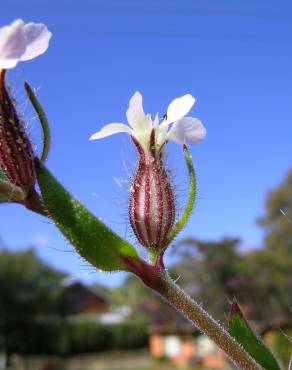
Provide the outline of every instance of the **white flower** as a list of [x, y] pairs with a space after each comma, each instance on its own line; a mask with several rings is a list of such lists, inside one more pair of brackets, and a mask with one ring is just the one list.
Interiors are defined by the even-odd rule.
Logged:
[[48, 30], [46, 26], [42, 24], [29, 23], [25, 24], [22, 20], [19, 19], [14, 21], [11, 25], [0, 28], [0, 69], [9, 69], [14, 67], [19, 63], [17, 62], [33, 59], [42, 54], [47, 50], [50, 39], [52, 35]]
[[146, 150], [149, 148], [151, 132], [154, 128], [157, 150], [167, 141], [171, 140], [181, 145], [190, 145], [204, 139], [206, 134], [206, 129], [198, 119], [190, 117], [184, 117], [191, 109], [194, 104], [195, 100], [190, 94], [185, 95], [172, 101], [168, 107], [167, 112], [160, 124], [159, 123], [158, 113], [153, 121], [150, 114], [145, 115], [142, 104], [142, 95], [137, 91], [130, 100], [128, 109], [126, 114], [129, 125], [121, 123], [112, 123], [105, 126], [99, 131], [91, 136], [90, 140], [100, 139], [118, 133], [126, 133], [135, 137]]

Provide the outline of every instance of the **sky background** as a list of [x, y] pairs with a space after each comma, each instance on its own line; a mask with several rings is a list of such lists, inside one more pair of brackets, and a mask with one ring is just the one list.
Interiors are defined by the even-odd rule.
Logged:
[[[241, 237], [245, 248], [262, 245], [263, 232], [254, 222], [264, 211], [264, 203], [267, 191], [278, 185], [291, 165], [292, 113], [292, 1], [242, 1], [150, 0], [146, 1], [128, 0], [66, 0], [10, 0], [1, 5], [0, 26], [8, 25], [16, 18], [47, 24], [53, 35], [48, 52], [38, 59], [19, 65], [7, 75], [37, 151], [41, 148], [40, 130], [35, 114], [26, 99], [22, 86], [25, 80], [35, 87], [49, 119], [53, 138], [51, 150], [47, 165], [61, 182], [91, 210], [122, 236], [134, 241], [127, 220], [127, 186], [135, 164], [135, 153], [128, 137], [121, 134], [90, 143], [88, 137], [108, 122], [126, 122], [125, 114], [130, 98], [137, 89], [143, 94], [145, 112], [163, 114], [171, 100], [190, 92], [197, 100], [191, 115], [200, 119], [208, 129], [205, 141], [191, 148], [197, 172], [199, 193], [195, 212], [180, 238], [190, 236], [206, 239], [217, 239], [228, 235]], [[34, 245], [39, 256], [57, 268], [66, 271], [74, 278], [90, 283], [94, 281], [110, 286], [120, 283], [125, 275], [96, 273], [82, 262], [67, 243], [47, 220], [16, 205], [0, 205], [0, 236], [4, 244], [14, 250]], [[188, 181], [181, 148], [175, 144], [168, 144], [168, 163], [173, 172], [177, 187], [178, 207], [182, 207]]]

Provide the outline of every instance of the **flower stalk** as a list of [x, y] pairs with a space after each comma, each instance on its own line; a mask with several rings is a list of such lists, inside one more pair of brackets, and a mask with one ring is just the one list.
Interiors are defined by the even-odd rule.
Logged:
[[188, 295], [174, 282], [166, 271], [140, 260], [139, 262], [128, 259], [124, 262], [132, 272], [142, 280], [144, 284], [152, 290], [186, 318], [198, 329], [212, 340], [225, 353], [238, 369], [247, 370], [264, 370], [255, 361], [233, 337], [215, 320], [205, 311], [203, 307], [194, 300]]
[[260, 370], [262, 369], [252, 358], [219, 323], [212, 318], [202, 307], [201, 305], [196, 302], [174, 283], [165, 270], [163, 273], [159, 272], [158, 280], [160, 283], [157, 290], [155, 286], [148, 286], [161, 296], [164, 300], [170, 304], [179, 312], [193, 323], [201, 332], [205, 334], [217, 344], [226, 354], [230, 359], [239, 369], [246, 370]]

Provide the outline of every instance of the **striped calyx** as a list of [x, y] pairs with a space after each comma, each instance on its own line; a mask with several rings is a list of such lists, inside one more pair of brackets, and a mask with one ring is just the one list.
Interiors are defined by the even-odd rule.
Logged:
[[34, 155], [31, 143], [26, 133], [24, 123], [19, 118], [16, 111], [14, 103], [7, 90], [5, 83], [5, 70], [0, 70], [0, 167], [10, 181], [14, 184], [28, 191], [33, 187], [36, 179], [34, 160]]
[[149, 149], [144, 148], [136, 138], [132, 136], [132, 139], [137, 149], [138, 155], [138, 163], [131, 190], [129, 205], [129, 216], [131, 225], [136, 236], [141, 245], [147, 248], [153, 248], [163, 250], [167, 247], [169, 234], [173, 227], [175, 219], [175, 206], [174, 197], [168, 174], [164, 166], [162, 148], [155, 143], [155, 130], [153, 129], [150, 136]]

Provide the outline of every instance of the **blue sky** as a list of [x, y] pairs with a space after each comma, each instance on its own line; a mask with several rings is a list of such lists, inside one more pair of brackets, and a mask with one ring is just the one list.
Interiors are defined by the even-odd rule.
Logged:
[[[97, 215], [121, 235], [131, 239], [127, 218], [127, 191], [118, 185], [116, 179], [128, 180], [135, 163], [135, 153], [127, 136], [122, 134], [91, 143], [87, 138], [107, 122], [124, 122], [129, 99], [137, 89], [143, 94], [145, 111], [154, 114], [158, 111], [163, 114], [171, 100], [189, 92], [198, 99], [190, 115], [200, 118], [207, 128], [207, 137], [205, 141], [191, 148], [197, 171], [199, 191], [196, 209], [181, 237], [192, 236], [207, 239], [231, 235], [241, 236], [246, 246], [261, 246], [263, 232], [255, 225], [255, 219], [263, 213], [266, 192], [277, 185], [291, 165], [292, 111], [291, 99], [292, 95], [292, 3], [288, 1], [199, 1], [191, 0], [169, 1], [67, 0], [10, 0], [1, 6], [0, 25], [5, 25], [18, 18], [30, 21], [46, 23], [53, 34], [49, 50], [45, 55], [33, 61], [21, 64], [9, 73], [8, 77], [22, 112], [26, 118], [30, 134], [38, 151], [41, 145], [40, 132], [35, 115], [26, 100], [22, 87], [25, 80], [38, 90], [38, 96], [46, 110], [51, 126], [53, 141], [48, 166], [67, 188]], [[122, 280], [123, 274], [108, 275], [96, 273], [82, 262], [48, 221], [17, 206], [7, 205], [0, 208], [0, 235], [6, 245], [13, 249], [36, 245], [38, 254], [52, 265], [88, 282], [96, 281], [109, 285], [117, 284]], [[168, 144], [168, 162], [175, 175], [180, 207], [187, 187], [186, 172], [180, 146]]]

